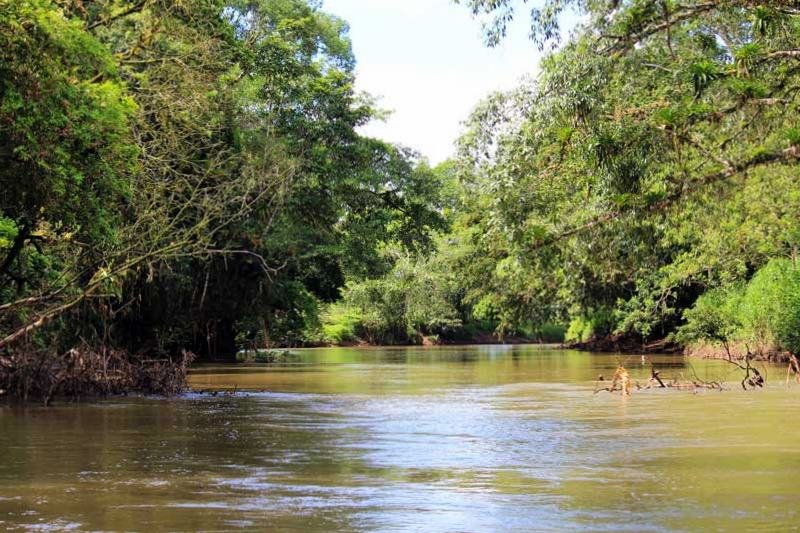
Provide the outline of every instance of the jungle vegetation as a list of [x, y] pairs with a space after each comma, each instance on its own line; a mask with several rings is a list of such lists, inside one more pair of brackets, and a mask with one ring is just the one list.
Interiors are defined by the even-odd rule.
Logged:
[[[478, 215], [486, 237], [479, 248], [493, 259], [498, 268], [482, 270], [477, 297], [495, 301], [505, 324], [520, 323], [531, 306], [558, 316], [595, 323], [596, 333], [627, 332], [647, 337], [668, 335], [685, 320], [683, 313], [706, 291], [745, 282], [772, 259], [785, 257], [796, 263], [798, 244], [798, 84], [800, 25], [797, 2], [549, 2], [532, 12], [532, 38], [544, 47], [558, 40], [558, 13], [574, 9], [588, 21], [546, 61], [537, 80], [513, 93], [488, 99], [476, 112], [460, 149], [466, 181], [486, 200]], [[486, 26], [489, 40], [501, 38], [505, 23], [514, 15], [511, 2], [471, 2], [473, 10], [495, 15]]]
[[356, 128], [380, 114], [369, 97], [354, 92], [354, 60], [345, 22], [322, 12], [318, 3], [301, 0], [21, 0], [0, 1], [0, 389], [44, 396], [90, 385], [104, 392], [137, 388], [161, 390], [164, 368], [184, 369], [189, 350], [202, 356], [233, 355], [239, 343], [258, 342], [292, 344], [308, 342], [322, 303], [336, 300], [345, 278], [379, 276], [392, 267], [380, 250], [386, 243], [417, 252], [429, 246], [432, 230], [444, 230], [437, 180], [412, 151], [358, 135]]
[[[581, 340], [613, 334], [645, 341], [672, 336], [685, 344], [702, 341], [720, 343], [719, 335], [707, 335], [702, 324], [710, 315], [697, 309], [716, 297], [727, 341], [758, 351], [800, 350], [793, 337], [800, 328], [796, 276], [800, 228], [798, 76], [800, 68], [800, 6], [797, 2], [549, 1], [536, 5], [531, 12], [531, 38], [542, 47], [561, 46], [548, 56], [537, 79], [510, 94], [493, 96], [478, 108], [460, 145], [461, 180], [478, 201], [465, 227], [479, 226], [472, 265], [487, 257], [488, 265], [472, 270], [470, 298], [495, 308], [501, 328], [548, 319], [569, 323], [568, 337]], [[488, 43], [501, 39], [517, 3], [469, 1], [474, 12], [485, 17]], [[585, 21], [570, 37], [563, 40], [558, 17], [570, 10]], [[727, 301], [743, 291], [743, 305]]]
[[[354, 90], [355, 63], [346, 22], [326, 13], [318, 0], [0, 0], [0, 388], [20, 396], [175, 389], [192, 355], [232, 357], [238, 349], [350, 342], [397, 343], [474, 339], [486, 333], [584, 341], [612, 335], [642, 342], [665, 338], [766, 351], [800, 351], [800, 286], [796, 265], [800, 240], [800, 3], [788, 1], [614, 0], [461, 0], [483, 22], [488, 46], [498, 43], [515, 17], [530, 18], [532, 42], [548, 52], [534, 80], [480, 102], [467, 122], [454, 159], [433, 169], [413, 150], [362, 136], [357, 128], [383, 114], [371, 98]], [[560, 26], [566, 12], [581, 20], [568, 36]]]
[[[708, 344], [725, 354], [797, 352], [800, 317], [796, 277], [800, 229], [800, 116], [798, 112], [800, 80], [800, 8], [798, 2], [558, 0], [531, 2], [472, 0], [461, 2], [483, 21], [488, 46], [498, 44], [515, 17], [529, 18], [533, 42], [548, 52], [535, 79], [508, 93], [492, 95], [477, 106], [460, 141], [456, 158], [439, 170], [455, 185], [448, 217], [450, 229], [438, 239], [435, 252], [379, 280], [347, 286], [343, 298], [356, 313], [338, 312], [340, 316], [374, 313], [394, 289], [405, 295], [406, 310], [419, 307], [416, 294], [425, 293], [438, 318], [456, 318], [419, 323], [419, 313], [405, 312], [406, 330], [453, 336], [455, 326], [479, 319], [495, 325], [498, 336], [523, 333], [538, 338], [558, 337], [558, 324], [569, 342], [614, 338], [620, 341], [611, 346], [638, 346], [665, 338], [686, 345]], [[560, 25], [566, 13], [582, 21], [568, 36]], [[363, 302], [370, 286], [383, 286], [367, 304]], [[434, 289], [407, 288], [410, 278]], [[416, 269], [424, 270], [426, 278], [406, 275]], [[387, 317], [383, 327], [398, 321]]]

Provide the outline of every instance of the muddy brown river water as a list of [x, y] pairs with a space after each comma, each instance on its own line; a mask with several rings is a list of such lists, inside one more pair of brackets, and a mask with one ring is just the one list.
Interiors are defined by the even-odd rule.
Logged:
[[[797, 531], [800, 521], [800, 385], [785, 387], [785, 369], [767, 366], [768, 388], [744, 393], [726, 363], [661, 356], [652, 358], [666, 376], [695, 373], [706, 379], [728, 379], [726, 392], [641, 391], [628, 398], [593, 391], [596, 374], [612, 375], [620, 357], [518, 346], [309, 350], [281, 365], [199, 366], [190, 379], [197, 389], [241, 391], [236, 396], [191, 394], [176, 399], [128, 398], [89, 404], [22, 408], [0, 407], [0, 530], [23, 531], [455, 531]], [[621, 358], [637, 379], [645, 382], [648, 371], [638, 357]]]

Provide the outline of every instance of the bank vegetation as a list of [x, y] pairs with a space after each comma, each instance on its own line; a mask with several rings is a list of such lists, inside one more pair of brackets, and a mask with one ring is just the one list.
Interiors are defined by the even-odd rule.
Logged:
[[135, 390], [170, 393], [178, 390], [190, 358], [234, 357], [241, 350], [351, 342], [392, 343], [455, 342], [492, 336], [585, 342], [614, 338], [622, 345], [647, 346], [664, 340], [711, 351], [741, 365], [745, 354], [795, 356], [800, 352], [800, 168], [800, 5], [787, 1], [614, 0], [460, 1], [483, 21], [488, 46], [499, 43], [515, 18], [530, 23], [533, 45], [547, 51], [536, 75], [510, 92], [488, 96], [469, 118], [453, 159], [433, 169], [412, 150], [362, 136], [358, 128], [384, 114], [371, 97], [354, 90], [355, 63], [346, 23], [310, 0], [0, 0], [0, 390], [19, 397]]

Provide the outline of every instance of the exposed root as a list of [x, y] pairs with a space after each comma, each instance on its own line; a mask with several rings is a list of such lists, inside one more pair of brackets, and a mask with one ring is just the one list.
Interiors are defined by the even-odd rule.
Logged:
[[195, 355], [185, 351], [174, 360], [167, 358], [152, 359], [105, 347], [97, 348], [85, 344], [62, 353], [28, 349], [13, 352], [6, 357], [6, 364], [0, 366], [0, 387], [3, 393], [23, 401], [38, 399], [48, 405], [56, 396], [78, 400], [87, 397], [98, 397], [136, 392], [171, 396], [184, 391], [189, 366]]

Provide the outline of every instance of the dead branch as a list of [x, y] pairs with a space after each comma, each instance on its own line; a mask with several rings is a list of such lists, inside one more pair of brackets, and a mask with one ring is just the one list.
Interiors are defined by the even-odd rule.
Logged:
[[786, 384], [788, 387], [790, 376], [794, 374], [796, 382], [800, 385], [800, 362], [795, 354], [790, 354], [790, 358], [788, 367], [787, 371]]

